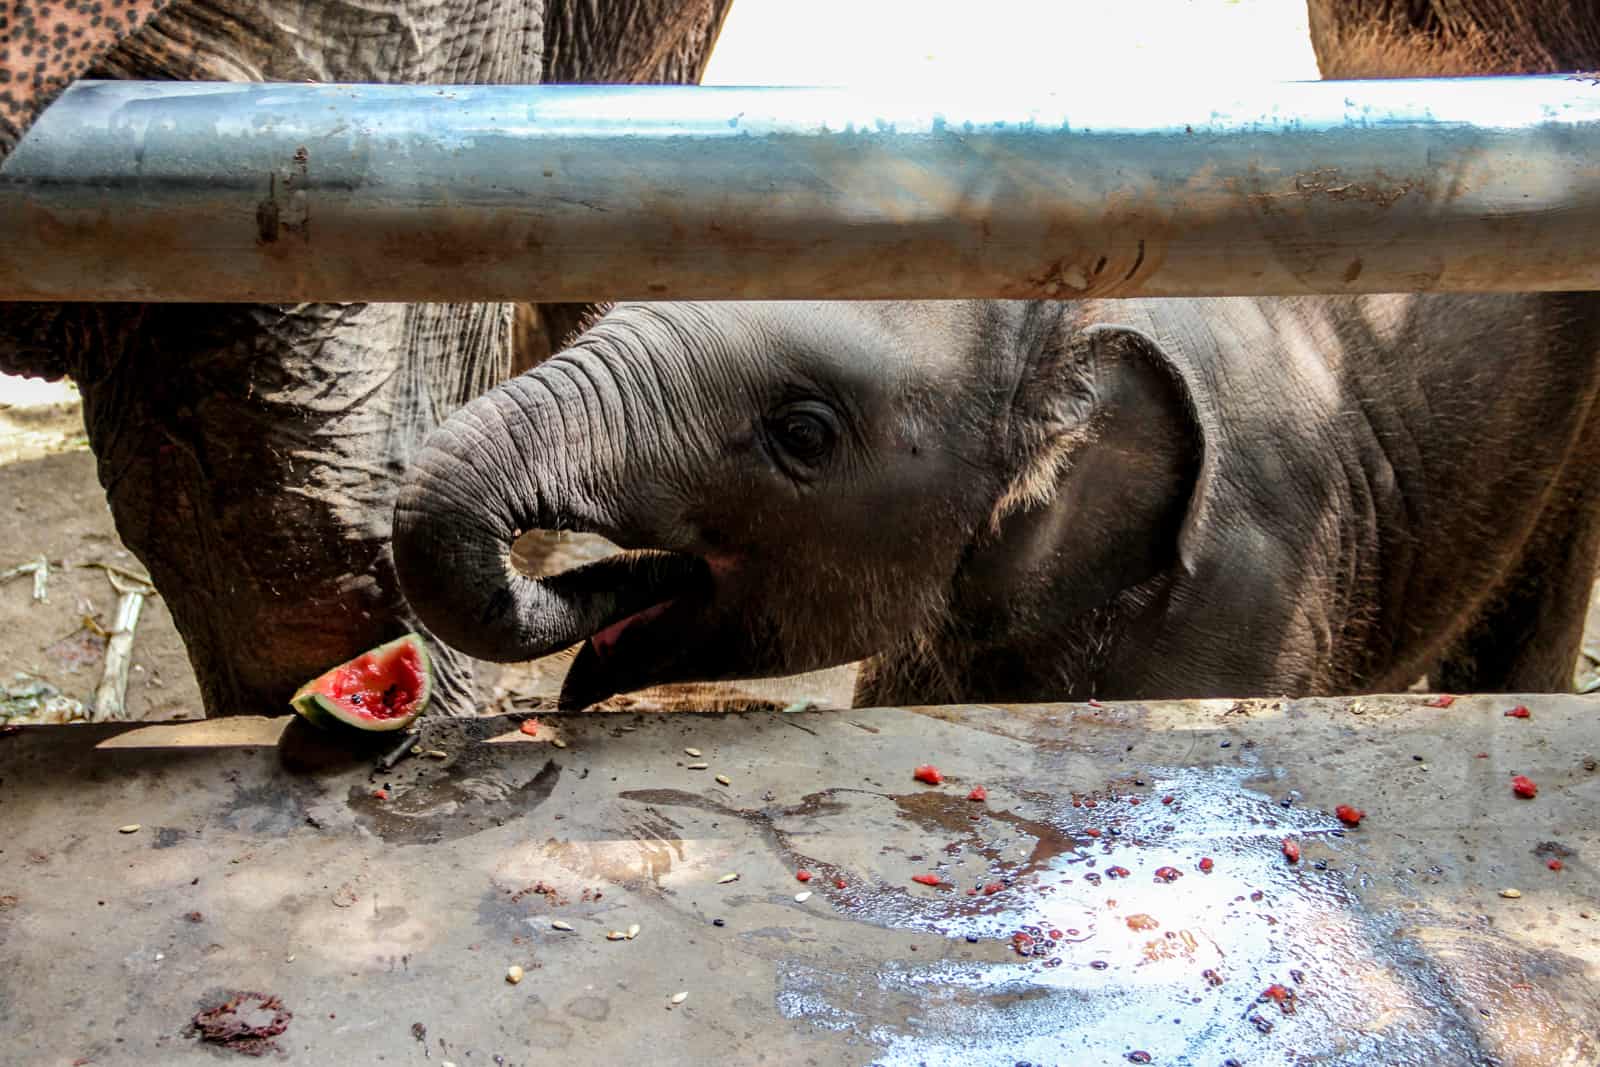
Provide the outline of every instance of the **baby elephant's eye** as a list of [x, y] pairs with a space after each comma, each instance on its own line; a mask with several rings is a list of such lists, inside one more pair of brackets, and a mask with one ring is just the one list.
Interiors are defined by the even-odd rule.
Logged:
[[814, 403], [803, 403], [788, 406], [774, 413], [769, 421], [769, 431], [774, 442], [786, 453], [793, 458], [809, 464], [818, 463], [832, 450], [836, 437], [836, 427], [832, 413], [822, 406]]

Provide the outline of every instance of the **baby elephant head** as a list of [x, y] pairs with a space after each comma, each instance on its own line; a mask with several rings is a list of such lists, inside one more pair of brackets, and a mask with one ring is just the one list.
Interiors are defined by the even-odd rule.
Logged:
[[[1083, 325], [1068, 305], [999, 302], [638, 304], [617, 306], [569, 349], [458, 410], [422, 446], [397, 503], [393, 553], [404, 592], [420, 618], [441, 640], [483, 660], [526, 661], [584, 641], [563, 688], [562, 706], [583, 706], [616, 693], [661, 683], [777, 676], [878, 656], [878, 695], [961, 698], [976, 652], [1036, 635], [1040, 617], [1068, 619], [1173, 563], [1198, 455], [1186, 394], [1151, 342], [1131, 331]], [[507, 558], [514, 539], [530, 529], [600, 533], [623, 553], [539, 580], [515, 574]], [[959, 664], [939, 651], [954, 641], [965, 650]]]

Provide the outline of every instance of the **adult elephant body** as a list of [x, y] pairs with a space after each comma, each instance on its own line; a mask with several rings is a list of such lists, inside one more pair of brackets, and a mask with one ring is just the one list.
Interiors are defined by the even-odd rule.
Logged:
[[[1390, 296], [1361, 298], [1043, 303], [629, 305], [616, 308], [568, 351], [466, 406], [429, 439], [399, 500], [394, 548], [402, 585], [418, 614], [446, 641], [484, 659], [526, 659], [587, 638], [565, 686], [569, 705], [661, 682], [787, 674], [866, 657], [858, 704], [1344, 692], [1402, 688], [1425, 671], [1451, 689], [1558, 689], [1570, 678], [1600, 534], [1599, 314], [1582, 296]], [[528, 528], [591, 530], [636, 551], [539, 582], [512, 575], [504, 561], [514, 536]]]
[[[209, 715], [277, 710], [303, 680], [415, 623], [396, 587], [388, 544], [396, 483], [418, 441], [450, 410], [505, 378], [512, 364], [513, 310], [508, 304], [118, 305], [4, 304], [0, 306], [0, 371], [76, 378], [84, 396], [86, 425], [121, 538], [147, 566], [185, 639]], [[459, 83], [566, 81], [681, 81], [697, 79], [731, 0], [408, 0], [355, 5], [334, 0], [131, 0], [127, 5], [67, 4], [45, 20], [42, 5], [16, 4], [0, 45], [0, 158], [67, 81], [79, 76], [154, 79]], [[459, 715], [473, 712], [472, 664], [444, 648], [437, 658], [437, 709]], [[571, 322], [574, 310], [560, 305], [541, 321]]]

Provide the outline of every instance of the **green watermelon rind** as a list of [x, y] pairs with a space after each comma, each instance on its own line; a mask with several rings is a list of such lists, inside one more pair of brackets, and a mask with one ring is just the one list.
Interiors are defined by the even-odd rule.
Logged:
[[[407, 728], [425, 711], [431, 697], [432, 682], [431, 661], [424, 643], [416, 633], [409, 633], [338, 665], [302, 686], [289, 701], [296, 712], [313, 724], [325, 728], [349, 728], [369, 733], [390, 732]], [[418, 655], [421, 680], [421, 691], [411, 714], [384, 719], [350, 716], [338, 704], [315, 689], [334, 674], [367, 654], [383, 659], [387, 653], [407, 644], [413, 645]]]

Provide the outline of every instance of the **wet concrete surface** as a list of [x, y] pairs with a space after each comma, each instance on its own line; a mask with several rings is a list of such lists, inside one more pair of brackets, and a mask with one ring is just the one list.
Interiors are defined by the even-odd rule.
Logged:
[[[356, 1063], [532, 1064], [577, 1055], [584, 1061], [890, 1064], [1588, 1064], [1600, 1061], [1600, 903], [1592, 881], [1600, 848], [1600, 707], [1587, 697], [1529, 697], [1530, 718], [1505, 718], [1513, 698], [1466, 697], [1444, 710], [1411, 695], [1361, 700], [863, 710], [721, 715], [616, 713], [547, 717], [529, 734], [512, 718], [428, 724], [413, 755], [379, 770], [392, 739], [356, 752], [300, 723], [35, 728], [0, 737], [0, 1060], [22, 1063], [171, 1063], [225, 1054], [184, 1033], [195, 1014], [246, 990], [277, 998], [294, 1017], [274, 1041], [287, 1060]], [[1358, 828], [1334, 817], [1341, 803], [1367, 812]], [[1539, 783], [1531, 801], [1511, 791], [1517, 773]], [[928, 762], [944, 774], [939, 786], [912, 778]]]

